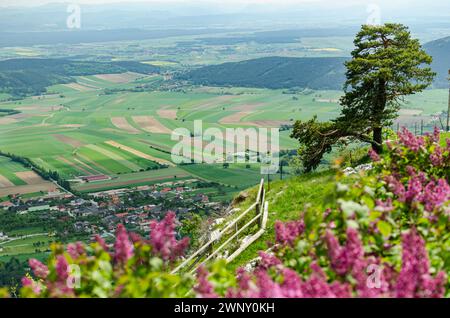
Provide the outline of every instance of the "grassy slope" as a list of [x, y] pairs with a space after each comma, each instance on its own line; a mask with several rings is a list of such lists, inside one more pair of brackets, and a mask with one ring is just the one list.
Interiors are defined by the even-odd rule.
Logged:
[[[334, 183], [334, 171], [326, 171], [319, 173], [315, 173], [297, 177], [287, 180], [271, 182], [270, 186], [270, 190], [267, 194], [266, 200], [269, 202], [269, 212], [267, 228], [266, 232], [258, 241], [253, 244], [236, 259], [230, 265], [231, 268], [236, 268], [244, 265], [258, 256], [258, 251], [267, 249], [267, 242], [274, 242], [274, 225], [276, 220], [286, 221], [298, 219], [300, 214], [304, 209], [306, 204], [312, 204], [315, 206], [327, 206], [333, 201]], [[246, 201], [239, 205], [243, 211], [254, 202], [258, 186], [248, 190], [249, 196]]]
[[[281, 181], [271, 182], [270, 190], [267, 194], [266, 200], [269, 202], [269, 215], [267, 229], [266, 233], [256, 242], [253, 244], [228, 266], [234, 269], [244, 265], [258, 256], [258, 251], [267, 249], [267, 242], [273, 242], [275, 238], [274, 225], [277, 220], [284, 221], [297, 220], [307, 203], [317, 207], [322, 207], [323, 211], [334, 202], [334, 192], [335, 186], [334, 177], [335, 173], [330, 170], [318, 173], [314, 173]], [[249, 195], [248, 199], [237, 206], [241, 211], [245, 211], [255, 200], [258, 190], [257, 186], [246, 191]], [[445, 146], [447, 137], [450, 139], [450, 133], [443, 133], [441, 136], [441, 145]]]

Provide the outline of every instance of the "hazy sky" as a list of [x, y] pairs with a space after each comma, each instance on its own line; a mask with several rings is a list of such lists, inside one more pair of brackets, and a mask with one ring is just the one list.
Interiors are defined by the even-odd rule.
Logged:
[[[373, 3], [392, 7], [392, 6], [409, 8], [407, 7], [416, 4], [423, 4], [427, 1], [419, 0], [347, 0], [343, 1], [329, 0], [0, 0], [0, 4], [3, 6], [19, 6], [24, 5], [28, 6], [39, 5], [50, 3], [67, 3], [90, 4], [121, 3], [134, 3], [138, 2], [143, 3], [148, 3], [157, 2], [161, 3], [165, 2], [178, 3], [206, 3], [233, 6], [237, 6], [255, 3], [261, 4], [280, 5], [305, 4], [312, 3], [327, 5], [327, 4], [335, 6], [336, 5], [366, 4]], [[448, 3], [448, 0], [435, 0], [426, 2], [428, 6], [438, 4]]]
[[251, 9], [249, 10], [248, 5], [259, 4], [254, 8], [254, 12], [266, 11], [266, 13], [277, 12], [275, 11], [293, 12], [297, 10], [310, 9], [322, 10], [329, 13], [336, 9], [347, 9], [350, 17], [353, 13], [353, 9], [361, 13], [361, 7], [372, 5], [377, 5], [385, 17], [391, 16], [397, 18], [401, 16], [413, 19], [420, 19], [425, 16], [440, 17], [445, 17], [450, 16], [450, 0], [433, 0], [429, 1], [419, 0], [0, 0], [0, 7], [12, 7], [37, 6], [52, 3], [69, 3], [82, 5], [105, 4], [149, 4], [148, 8], [151, 9], [151, 4], [157, 4], [159, 10], [167, 5], [173, 9], [177, 3], [185, 5], [179, 8], [183, 9], [187, 6], [200, 7], [205, 10], [210, 10], [215, 13], [252, 13]]

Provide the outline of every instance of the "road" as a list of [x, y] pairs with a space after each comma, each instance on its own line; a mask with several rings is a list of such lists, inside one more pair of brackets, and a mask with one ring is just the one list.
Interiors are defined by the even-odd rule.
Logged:
[[5, 245], [3, 244], [9, 243], [14, 241], [23, 239], [38, 236], [42, 236], [50, 234], [48, 233], [35, 233], [37, 234], [33, 234], [17, 237], [11, 238], [5, 241], [0, 242], [0, 245]]

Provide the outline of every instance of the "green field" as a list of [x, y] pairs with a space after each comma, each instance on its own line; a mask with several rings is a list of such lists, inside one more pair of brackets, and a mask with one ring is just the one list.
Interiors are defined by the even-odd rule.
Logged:
[[0, 176], [2, 176], [9, 180], [9, 181], [15, 185], [25, 185], [26, 183], [21, 179], [14, 174], [17, 172], [22, 172], [30, 170], [23, 167], [23, 166], [19, 164], [14, 162], [10, 159], [5, 157], [0, 156]]
[[[40, 236], [36, 236], [28, 238], [21, 239], [3, 244], [0, 243], [0, 250], [1, 248], [0, 256], [4, 256], [8, 255], [12, 256], [22, 254], [33, 253], [38, 249], [44, 252], [49, 246], [52, 241], [53, 240], [46, 235], [42, 235]], [[42, 244], [39, 246], [33, 246], [33, 243], [37, 243], [39, 242]]]
[[[144, 83], [164, 81], [161, 77], [132, 74], [124, 74], [122, 79], [94, 76], [77, 77], [77, 84], [49, 86], [47, 95], [0, 103], [0, 108], [20, 110], [23, 115], [13, 118], [3, 117], [3, 123], [0, 127], [0, 150], [29, 158], [38, 165], [48, 170], [58, 171], [63, 178], [72, 179], [82, 176], [104, 174], [111, 178], [104, 187], [98, 182], [99, 187], [108, 188], [137, 185], [154, 180], [174, 179], [170, 170], [147, 170], [155, 168], [157, 160], [172, 161], [170, 153], [177, 140], [172, 140], [171, 132], [178, 128], [186, 128], [193, 132], [194, 121], [202, 119], [203, 131], [209, 128], [217, 128], [224, 134], [226, 128], [276, 127], [285, 124], [291, 124], [296, 120], [309, 120], [316, 114], [321, 121], [329, 120], [338, 116], [340, 109], [338, 102], [342, 92], [336, 91], [291, 91], [249, 88], [187, 87], [182, 91], [157, 91], [133, 92], [128, 90]], [[246, 169], [243, 165], [233, 165], [227, 170], [220, 165], [196, 165], [180, 167], [184, 174], [233, 186], [244, 187], [256, 184], [260, 179], [259, 168]], [[403, 107], [406, 120], [412, 123], [437, 113], [445, 106], [447, 92], [443, 90], [431, 90], [409, 98]], [[24, 183], [13, 174], [22, 168], [1, 159], [0, 174], [17, 186]], [[281, 131], [280, 136], [280, 149], [297, 149], [297, 142], [289, 137], [290, 131]], [[75, 189], [90, 191], [94, 186], [90, 184], [74, 184]], [[110, 145], [105, 142], [115, 142], [130, 148], [131, 152]], [[198, 153], [201, 149], [193, 148], [192, 153]], [[223, 146], [230, 144], [222, 140]]]

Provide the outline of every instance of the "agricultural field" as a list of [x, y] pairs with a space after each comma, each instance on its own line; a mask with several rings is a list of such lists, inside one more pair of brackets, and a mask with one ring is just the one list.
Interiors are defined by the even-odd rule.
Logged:
[[56, 186], [52, 183], [44, 180], [33, 171], [24, 167], [20, 164], [15, 162], [8, 158], [0, 156], [0, 198], [2, 198], [11, 195], [19, 194], [24, 195], [36, 193], [47, 194], [47, 193], [56, 191]]
[[14, 256], [24, 254], [30, 254], [38, 252], [43, 252], [49, 249], [50, 243], [54, 241], [45, 233], [41, 234], [30, 234], [22, 236], [15, 237], [10, 239], [10, 241], [0, 242], [0, 257], [5, 256]]
[[[226, 170], [219, 161], [214, 165], [200, 164], [189, 166], [177, 166], [170, 153], [175, 145], [181, 143], [192, 148], [192, 154], [198, 154], [202, 151], [192, 141], [172, 132], [179, 127], [194, 132], [194, 121], [201, 120], [203, 131], [213, 127], [223, 133], [217, 140], [222, 144], [215, 150], [225, 153], [232, 142], [225, 135], [226, 128], [275, 128], [285, 125], [291, 125], [297, 120], [307, 120], [316, 115], [323, 122], [339, 115], [340, 91], [291, 91], [254, 88], [191, 86], [186, 86], [181, 90], [135, 90], [140, 86], [167, 80], [158, 75], [146, 75], [129, 72], [120, 74], [107, 74], [76, 77], [75, 83], [50, 86], [46, 95], [28, 97], [21, 100], [0, 102], [0, 108], [16, 110], [21, 113], [0, 117], [0, 150], [29, 158], [37, 165], [47, 170], [56, 171], [66, 180], [71, 180], [74, 189], [84, 192], [88, 192], [174, 180], [178, 178], [200, 178], [239, 188], [250, 186], [257, 183], [261, 177], [258, 168], [232, 164]], [[53, 184], [36, 180], [30, 181], [20, 177], [23, 168], [2, 158], [0, 168], [0, 197], [15, 193], [29, 194], [55, 190]], [[411, 123], [423, 120], [430, 122], [435, 114], [444, 108], [446, 90], [431, 90], [409, 98], [400, 113], [400, 118]], [[280, 131], [280, 149], [297, 149], [297, 142], [289, 137], [290, 131]], [[104, 176], [104, 180], [91, 182], [80, 182], [80, 178]], [[251, 149], [248, 139], [240, 144], [245, 149]], [[209, 140], [203, 140], [203, 147], [208, 144]], [[161, 166], [169, 168], [157, 169]]]

